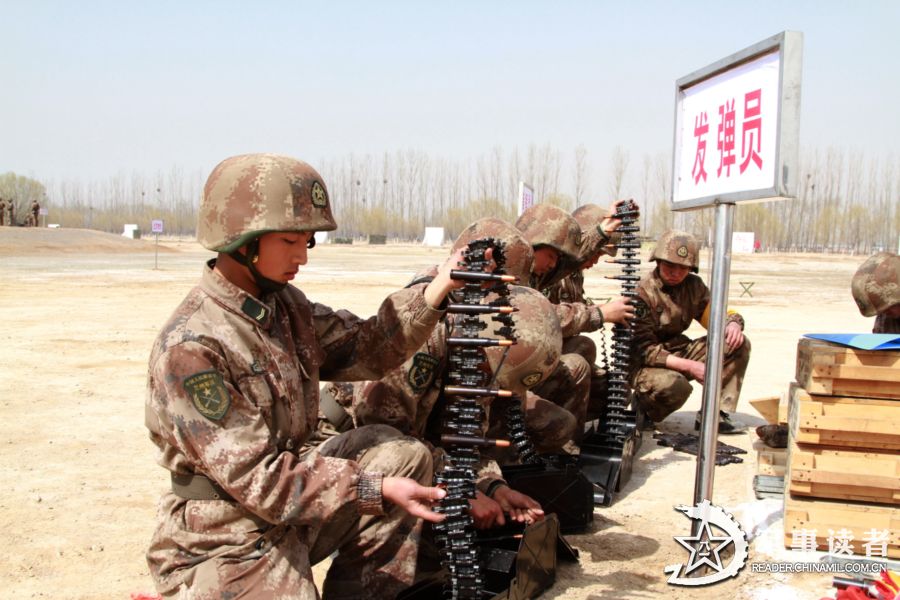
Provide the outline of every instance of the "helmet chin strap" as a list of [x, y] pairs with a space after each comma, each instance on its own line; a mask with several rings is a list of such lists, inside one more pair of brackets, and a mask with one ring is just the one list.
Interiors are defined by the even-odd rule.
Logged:
[[246, 253], [241, 253], [239, 248], [228, 254], [229, 256], [241, 264], [247, 267], [260, 291], [263, 296], [283, 290], [288, 284], [270, 279], [261, 274], [256, 268], [255, 264], [258, 259], [259, 253], [259, 241], [258, 237], [244, 246]]

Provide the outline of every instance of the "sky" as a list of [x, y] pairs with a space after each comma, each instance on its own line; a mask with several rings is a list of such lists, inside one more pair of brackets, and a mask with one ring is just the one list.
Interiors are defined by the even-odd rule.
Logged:
[[292, 155], [313, 164], [338, 157], [412, 149], [451, 159], [477, 158], [497, 146], [509, 151], [548, 143], [567, 154], [584, 145], [594, 174], [608, 170], [614, 147], [624, 148], [634, 164], [645, 155], [669, 154], [672, 148], [675, 80], [785, 29], [804, 33], [801, 132], [801, 148], [836, 147], [879, 158], [900, 157], [900, 35], [900, 3], [895, 0], [710, 2], [678, 1], [381, 1], [101, 1], [1, 0], [0, 173], [11, 171], [41, 180], [99, 180], [123, 173], [152, 174], [175, 167], [204, 174], [228, 155], [266, 151]]

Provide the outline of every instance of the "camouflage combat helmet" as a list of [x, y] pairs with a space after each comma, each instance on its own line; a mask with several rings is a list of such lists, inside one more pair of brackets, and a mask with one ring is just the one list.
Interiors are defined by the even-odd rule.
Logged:
[[696, 237], [688, 232], [676, 230], [667, 230], [660, 237], [649, 259], [651, 261], [663, 260], [672, 263], [688, 267], [696, 274], [699, 270], [699, 255], [700, 245]]
[[[515, 285], [510, 287], [509, 302], [519, 310], [512, 314], [515, 330], [516, 344], [508, 347], [489, 347], [485, 351], [492, 370], [499, 368], [495, 382], [501, 388], [510, 390], [524, 397], [525, 392], [539, 383], [545, 381], [557, 366], [561, 352], [562, 342], [562, 333], [552, 305], [541, 293], [530, 288]], [[481, 318], [488, 326], [481, 335], [487, 337], [498, 337], [493, 332], [499, 327], [498, 323], [491, 321], [489, 316], [485, 316]], [[501, 365], [501, 361], [505, 351], [506, 356]]]
[[489, 217], [475, 221], [465, 228], [456, 240], [452, 248], [451, 253], [475, 240], [491, 237], [503, 244], [505, 261], [503, 267], [506, 273], [517, 277], [520, 283], [527, 284], [533, 263], [533, 250], [531, 245], [514, 226], [500, 219]]
[[607, 210], [595, 204], [588, 204], [579, 207], [571, 214], [581, 228], [583, 240], [582, 244], [581, 259], [586, 260], [599, 252], [612, 256], [616, 256], [617, 250], [613, 243], [621, 239], [621, 233], [615, 232], [608, 238], [603, 231], [601, 223], [607, 215]]
[[550, 246], [562, 254], [564, 259], [572, 261], [576, 260], [581, 256], [582, 234], [580, 225], [572, 216], [562, 209], [556, 206], [548, 204], [538, 204], [526, 210], [517, 220], [515, 226], [536, 250], [539, 246]]
[[862, 315], [870, 317], [900, 303], [900, 256], [889, 252], [880, 252], [867, 259], [859, 268], [852, 279], [851, 288], [854, 299]]
[[277, 231], [328, 231], [336, 229], [337, 225], [332, 215], [327, 189], [320, 175], [308, 164], [289, 157], [272, 154], [247, 154], [226, 159], [214, 168], [206, 183], [199, 213], [198, 240], [205, 248], [218, 252], [231, 253], [265, 233]]

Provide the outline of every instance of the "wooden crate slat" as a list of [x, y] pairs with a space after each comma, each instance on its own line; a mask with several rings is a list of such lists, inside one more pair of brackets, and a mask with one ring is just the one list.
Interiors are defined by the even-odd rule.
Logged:
[[808, 338], [802, 338], [798, 343], [796, 370], [796, 380], [810, 393], [878, 398], [900, 399], [900, 351], [873, 351], [859, 350]]
[[850, 530], [853, 536], [852, 544], [856, 555], [865, 555], [864, 540], [870, 530], [888, 531], [887, 556], [900, 559], [900, 511], [896, 507], [856, 504], [834, 501], [803, 498], [785, 494], [784, 527], [784, 541], [787, 548], [791, 547], [793, 531], [805, 530], [814, 531], [819, 550], [828, 550], [829, 530], [836, 532], [842, 529]]

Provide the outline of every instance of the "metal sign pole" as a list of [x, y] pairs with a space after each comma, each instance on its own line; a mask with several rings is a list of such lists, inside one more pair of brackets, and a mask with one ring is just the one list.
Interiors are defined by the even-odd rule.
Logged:
[[155, 233], [155, 253], [154, 270], [158, 270], [158, 244], [159, 232]]
[[711, 286], [710, 325], [708, 329], [705, 380], [703, 388], [703, 401], [701, 409], [701, 425], [694, 494], [695, 505], [706, 499], [712, 502], [713, 487], [721, 389], [722, 369], [724, 353], [724, 333], [730, 270], [733, 221], [735, 204], [731, 203], [717, 203], [715, 209], [715, 231]]

